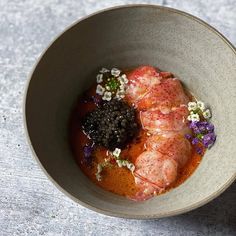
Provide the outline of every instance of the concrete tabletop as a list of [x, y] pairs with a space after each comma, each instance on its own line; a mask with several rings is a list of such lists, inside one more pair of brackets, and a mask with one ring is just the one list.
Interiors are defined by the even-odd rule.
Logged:
[[53, 186], [40, 169], [33, 158], [25, 139], [22, 118], [22, 106], [23, 94], [28, 75], [37, 58], [58, 33], [81, 17], [101, 9], [117, 5], [132, 3], [150, 3], [171, 6], [188, 12], [201, 18], [214, 26], [236, 45], [236, 0], [151, 0], [147, 1], [125, 0], [46, 0], [0, 0], [0, 129], [0, 236], [13, 235], [112, 235], [138, 235], [236, 235], [236, 184], [234, 184], [218, 198], [206, 205], [189, 213], [174, 217], [148, 221], [128, 220], [109, 217], [98, 214], [76, 204]]

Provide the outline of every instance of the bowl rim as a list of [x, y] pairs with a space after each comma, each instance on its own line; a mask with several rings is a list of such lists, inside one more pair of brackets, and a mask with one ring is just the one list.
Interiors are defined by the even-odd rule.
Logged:
[[151, 4], [126, 4], [124, 5], [120, 5], [113, 7], [106, 8], [80, 18], [70, 25], [65, 28], [62, 32], [58, 34], [40, 54], [27, 78], [24, 92], [23, 101], [23, 121], [24, 129], [27, 141], [32, 153], [34, 158], [41, 169], [50, 181], [55, 185], [57, 189], [63, 193], [68, 197], [75, 202], [88, 209], [96, 212], [102, 214], [109, 216], [130, 219], [137, 219], [141, 220], [156, 219], [178, 215], [189, 212], [206, 204], [214, 199], [224, 192], [236, 179], [236, 173], [220, 188], [216, 191], [204, 199], [184, 208], [178, 210], [170, 211], [166, 213], [159, 214], [145, 215], [135, 215], [120, 213], [113, 211], [107, 211], [91, 205], [78, 199], [68, 192], [58, 184], [56, 180], [48, 173], [41, 163], [35, 152], [31, 141], [27, 124], [26, 115], [26, 104], [28, 91], [31, 80], [35, 70], [43, 57], [49, 48], [67, 31], [75, 26], [79, 23], [89, 18], [102, 13], [115, 11], [120, 9], [135, 8], [153, 8], [174, 13], [178, 14], [185, 17], [189, 18], [205, 27], [218, 36], [233, 52], [236, 57], [236, 49], [232, 43], [221, 33], [215, 28], [196, 16], [181, 10], [176, 9], [171, 7], [164, 6]]

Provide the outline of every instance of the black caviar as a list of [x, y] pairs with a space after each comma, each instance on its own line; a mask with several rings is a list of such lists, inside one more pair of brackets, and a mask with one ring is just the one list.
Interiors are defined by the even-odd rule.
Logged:
[[137, 133], [139, 129], [139, 126], [136, 119], [136, 112], [134, 108], [130, 106], [125, 102], [120, 100], [113, 99], [112, 101], [106, 102], [102, 105], [86, 115], [82, 121], [83, 130], [92, 140], [96, 145], [104, 146], [105, 147], [112, 151], [116, 148], [124, 148], [128, 142], [132, 140], [132, 139]]

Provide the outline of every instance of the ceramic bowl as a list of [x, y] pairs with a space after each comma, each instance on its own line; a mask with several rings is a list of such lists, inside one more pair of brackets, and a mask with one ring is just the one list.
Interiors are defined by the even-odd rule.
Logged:
[[[236, 179], [236, 163], [235, 159], [236, 147], [236, 127], [235, 123], [236, 113], [236, 50], [229, 41], [213, 28], [201, 20], [189, 14], [170, 8], [148, 5], [132, 5], [113, 8], [93, 14], [77, 22], [63, 32], [46, 50], [37, 63], [30, 77], [25, 98], [25, 125], [30, 145], [38, 163], [52, 182], [65, 194], [83, 206], [101, 213], [113, 216], [138, 219], [157, 218], [180, 214], [196, 208], [208, 202], [220, 194]], [[123, 197], [105, 191], [94, 184], [82, 173], [75, 161], [71, 152], [68, 140], [68, 118], [78, 96], [94, 82], [96, 73], [100, 67], [130, 68], [147, 64], [156, 66], [163, 70], [172, 72], [200, 99], [210, 104], [213, 112], [213, 122], [216, 128], [217, 142], [204, 156], [200, 165], [191, 177], [180, 186], [164, 194], [143, 202], [134, 202]]]

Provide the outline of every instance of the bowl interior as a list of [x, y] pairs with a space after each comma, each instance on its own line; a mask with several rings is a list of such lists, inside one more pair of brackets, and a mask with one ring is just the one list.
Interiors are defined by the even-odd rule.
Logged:
[[[225, 40], [205, 24], [184, 13], [166, 8], [150, 6], [134, 6], [114, 9], [96, 14], [77, 23], [61, 35], [47, 50], [41, 58], [36, 67], [30, 80], [26, 97], [25, 112], [26, 123], [30, 141], [40, 163], [57, 186], [69, 194], [73, 199], [90, 208], [111, 215], [134, 218], [154, 218], [180, 213], [201, 205], [222, 191], [224, 187], [230, 183], [235, 175], [236, 165], [234, 158], [236, 126], [234, 120], [236, 113], [235, 105], [236, 101], [235, 93], [236, 89], [236, 54]], [[163, 70], [171, 71], [200, 99], [210, 104], [213, 114], [212, 122], [216, 125], [217, 141], [214, 147], [207, 152], [197, 170], [184, 184], [167, 193], [142, 203], [137, 203], [105, 191], [91, 183], [83, 174], [75, 162], [69, 147], [68, 136], [68, 119], [78, 96], [94, 82], [96, 73], [100, 67], [109, 67], [128, 68], [147, 64], [156, 66]]]

